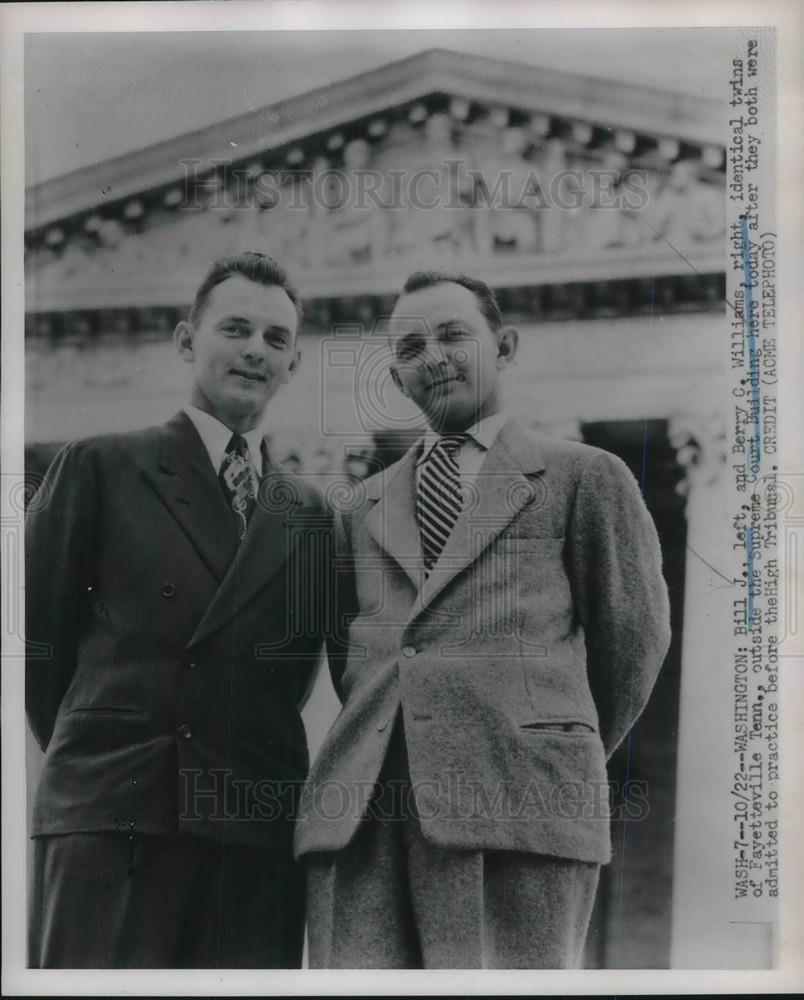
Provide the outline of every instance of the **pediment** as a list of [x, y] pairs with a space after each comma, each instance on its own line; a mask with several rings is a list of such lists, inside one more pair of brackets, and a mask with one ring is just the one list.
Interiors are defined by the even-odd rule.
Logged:
[[[689, 256], [713, 256], [723, 233], [724, 146], [714, 144], [717, 105], [656, 91], [435, 49], [219, 124], [43, 184], [27, 192], [26, 262], [28, 310], [187, 303], [211, 259], [243, 249], [261, 249], [285, 264], [305, 295], [380, 293], [398, 288], [400, 277], [416, 267], [459, 263], [477, 273], [520, 272], [532, 282], [567, 258], [586, 260], [590, 275], [598, 261], [622, 258], [622, 274], [638, 273], [644, 259], [671, 254], [661, 242], [670, 239]], [[574, 172], [583, 176], [583, 198], [561, 181]], [[609, 173], [608, 191], [593, 179], [594, 172]], [[628, 200], [628, 175], [643, 187]]]

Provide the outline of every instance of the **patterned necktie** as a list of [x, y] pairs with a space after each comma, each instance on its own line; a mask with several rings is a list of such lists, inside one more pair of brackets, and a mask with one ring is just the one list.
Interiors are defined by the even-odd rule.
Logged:
[[243, 435], [234, 433], [229, 442], [220, 469], [219, 478], [227, 500], [238, 519], [239, 527], [239, 538], [243, 538], [256, 502], [257, 490], [256, 476], [250, 460], [248, 445]]
[[441, 436], [430, 452], [421, 470], [417, 494], [416, 509], [424, 556], [425, 576], [427, 576], [436, 562], [454, 526], [462, 507], [462, 503], [457, 456], [458, 451], [467, 438], [467, 434], [452, 434]]

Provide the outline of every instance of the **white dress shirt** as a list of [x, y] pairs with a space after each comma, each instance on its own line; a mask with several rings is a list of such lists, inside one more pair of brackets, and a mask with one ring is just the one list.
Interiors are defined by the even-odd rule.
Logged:
[[[183, 407], [184, 411], [193, 423], [208, 453], [216, 474], [219, 474], [226, 449], [234, 432], [212, 415], [189, 404]], [[247, 443], [252, 466], [257, 478], [262, 476], [263, 458], [261, 449], [264, 433], [262, 429], [257, 428], [242, 434]]]
[[[472, 486], [477, 478], [486, 455], [502, 427], [510, 419], [506, 413], [498, 412], [478, 421], [466, 431], [468, 437], [459, 450], [456, 456], [458, 464], [459, 476], [462, 487]], [[424, 463], [441, 436], [429, 430], [424, 436], [420, 457], [416, 465], [416, 484], [418, 490], [419, 480]]]

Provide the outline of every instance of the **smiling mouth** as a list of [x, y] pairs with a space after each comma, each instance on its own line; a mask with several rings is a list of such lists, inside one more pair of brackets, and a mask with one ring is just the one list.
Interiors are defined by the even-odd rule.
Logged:
[[458, 373], [457, 375], [431, 382], [427, 387], [429, 391], [450, 384], [454, 382], [460, 384], [465, 382], [465, 377], [462, 373]]
[[247, 380], [259, 383], [266, 381], [265, 376], [258, 373], [235, 369], [231, 369], [230, 372], [235, 375]]

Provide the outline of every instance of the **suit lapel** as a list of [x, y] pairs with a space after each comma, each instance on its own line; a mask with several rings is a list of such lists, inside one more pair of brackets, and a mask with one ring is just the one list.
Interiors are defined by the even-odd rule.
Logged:
[[368, 498], [378, 501], [366, 517], [365, 526], [377, 543], [400, 565], [416, 588], [420, 586], [423, 574], [423, 560], [420, 535], [415, 512], [415, 467], [420, 454], [421, 444], [411, 448], [388, 474], [380, 476], [369, 486]]
[[[218, 590], [210, 603], [191, 640], [191, 644], [196, 643], [222, 626], [252, 599], [276, 574], [286, 562], [299, 533], [294, 530], [294, 517], [303, 510], [303, 499], [294, 484], [275, 467], [270, 466], [261, 481], [258, 499], [242, 542], [236, 546], [230, 564]], [[306, 530], [312, 530], [308, 524]]]
[[469, 566], [507, 526], [525, 505], [536, 498], [539, 492], [527, 475], [540, 472], [544, 468], [539, 447], [515, 422], [509, 420], [502, 428], [486, 455], [476, 480], [472, 498], [464, 507], [436, 563], [421, 590], [414, 611], [414, 617], [429, 604], [446, 585]]
[[238, 544], [236, 524], [219, 484], [207, 452], [192, 422], [185, 413], [181, 412], [159, 429], [157, 456], [154, 463], [143, 466], [144, 476], [195, 547], [200, 557], [214, 577], [220, 581], [226, 576]]

